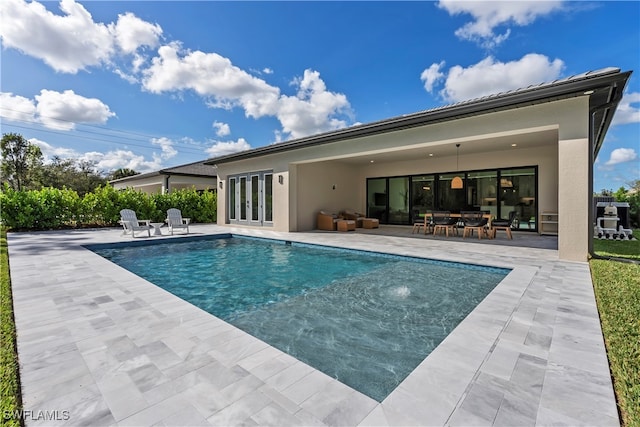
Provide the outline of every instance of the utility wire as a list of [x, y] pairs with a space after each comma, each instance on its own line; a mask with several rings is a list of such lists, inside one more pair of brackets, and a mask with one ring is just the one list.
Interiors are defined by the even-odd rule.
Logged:
[[[34, 127], [20, 125], [11, 123], [2, 125], [6, 126], [65, 136], [71, 138], [92, 140], [123, 145], [128, 145], [151, 150], [156, 150], [160, 147], [149, 140], [154, 139], [162, 139], [163, 137], [154, 136], [135, 132], [109, 128], [88, 124], [81, 123], [44, 116], [40, 116], [47, 119], [67, 123], [72, 123], [78, 127], [68, 131], [48, 129], [44, 124], [30, 120], [18, 119], [4, 119], [11, 122], [20, 122], [40, 126], [44, 129], [34, 129]], [[199, 149], [192, 145], [174, 141], [173, 139], [167, 138], [170, 139], [174, 148], [178, 147], [183, 151], [196, 154], [204, 154], [205, 148]], [[106, 139], [76, 135], [79, 134], [90, 134], [113, 139]], [[2, 107], [3, 110], [16, 112], [20, 113], [20, 111]], [[83, 128], [92, 128], [105, 132], [100, 132], [84, 129]], [[110, 133], [116, 133], [116, 136]]]

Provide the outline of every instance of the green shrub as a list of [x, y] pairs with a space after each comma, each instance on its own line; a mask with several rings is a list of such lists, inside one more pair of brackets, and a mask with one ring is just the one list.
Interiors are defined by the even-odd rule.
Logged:
[[36, 230], [94, 226], [117, 226], [120, 218], [120, 209], [131, 209], [135, 211], [139, 219], [150, 219], [156, 222], [163, 222], [168, 208], [180, 208], [184, 217], [188, 217], [195, 223], [199, 222], [208, 223], [216, 221], [217, 199], [216, 194], [212, 192], [199, 193], [194, 189], [177, 190], [167, 194], [148, 194], [131, 189], [117, 190], [107, 184], [80, 198], [74, 190], [46, 188], [39, 190], [17, 191], [5, 186], [0, 193], [0, 223], [9, 229], [26, 230]]
[[72, 226], [76, 224], [78, 214], [81, 210], [81, 200], [75, 191], [66, 189], [44, 188], [40, 190], [17, 191], [6, 186], [0, 193], [1, 224], [10, 229], [43, 229], [60, 228], [64, 226]]

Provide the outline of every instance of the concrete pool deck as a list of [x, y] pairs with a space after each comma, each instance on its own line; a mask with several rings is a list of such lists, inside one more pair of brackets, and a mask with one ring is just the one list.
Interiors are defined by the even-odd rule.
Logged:
[[[470, 239], [453, 241], [358, 233], [307, 232], [285, 233], [266, 230], [194, 224], [189, 235], [231, 233], [511, 268], [512, 272], [474, 310], [381, 404], [83, 248], [89, 244], [133, 241], [118, 229], [82, 230], [8, 234], [8, 241], [24, 408], [26, 425], [113, 425], [134, 426], [190, 425], [361, 426], [460, 425], [620, 425], [587, 262], [560, 262], [554, 249], [481, 244]], [[135, 241], [161, 238], [144, 236]]]

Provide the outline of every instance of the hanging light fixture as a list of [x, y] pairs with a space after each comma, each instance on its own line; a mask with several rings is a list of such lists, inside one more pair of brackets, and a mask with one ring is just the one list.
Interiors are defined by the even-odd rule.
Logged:
[[[462, 189], [463, 187], [463, 181], [461, 177], [460, 176], [456, 176], [452, 179], [451, 184], [451, 189]], [[460, 143], [456, 144], [456, 171], [460, 170], [459, 169], [459, 151]]]

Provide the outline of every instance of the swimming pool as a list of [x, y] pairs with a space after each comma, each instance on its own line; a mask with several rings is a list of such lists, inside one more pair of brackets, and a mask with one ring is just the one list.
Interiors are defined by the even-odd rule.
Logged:
[[509, 270], [427, 260], [271, 240], [231, 237], [206, 239], [173, 241], [166, 243], [94, 249], [99, 254], [185, 300], [253, 335], [378, 401], [382, 401], [455, 327], [506, 275]]

